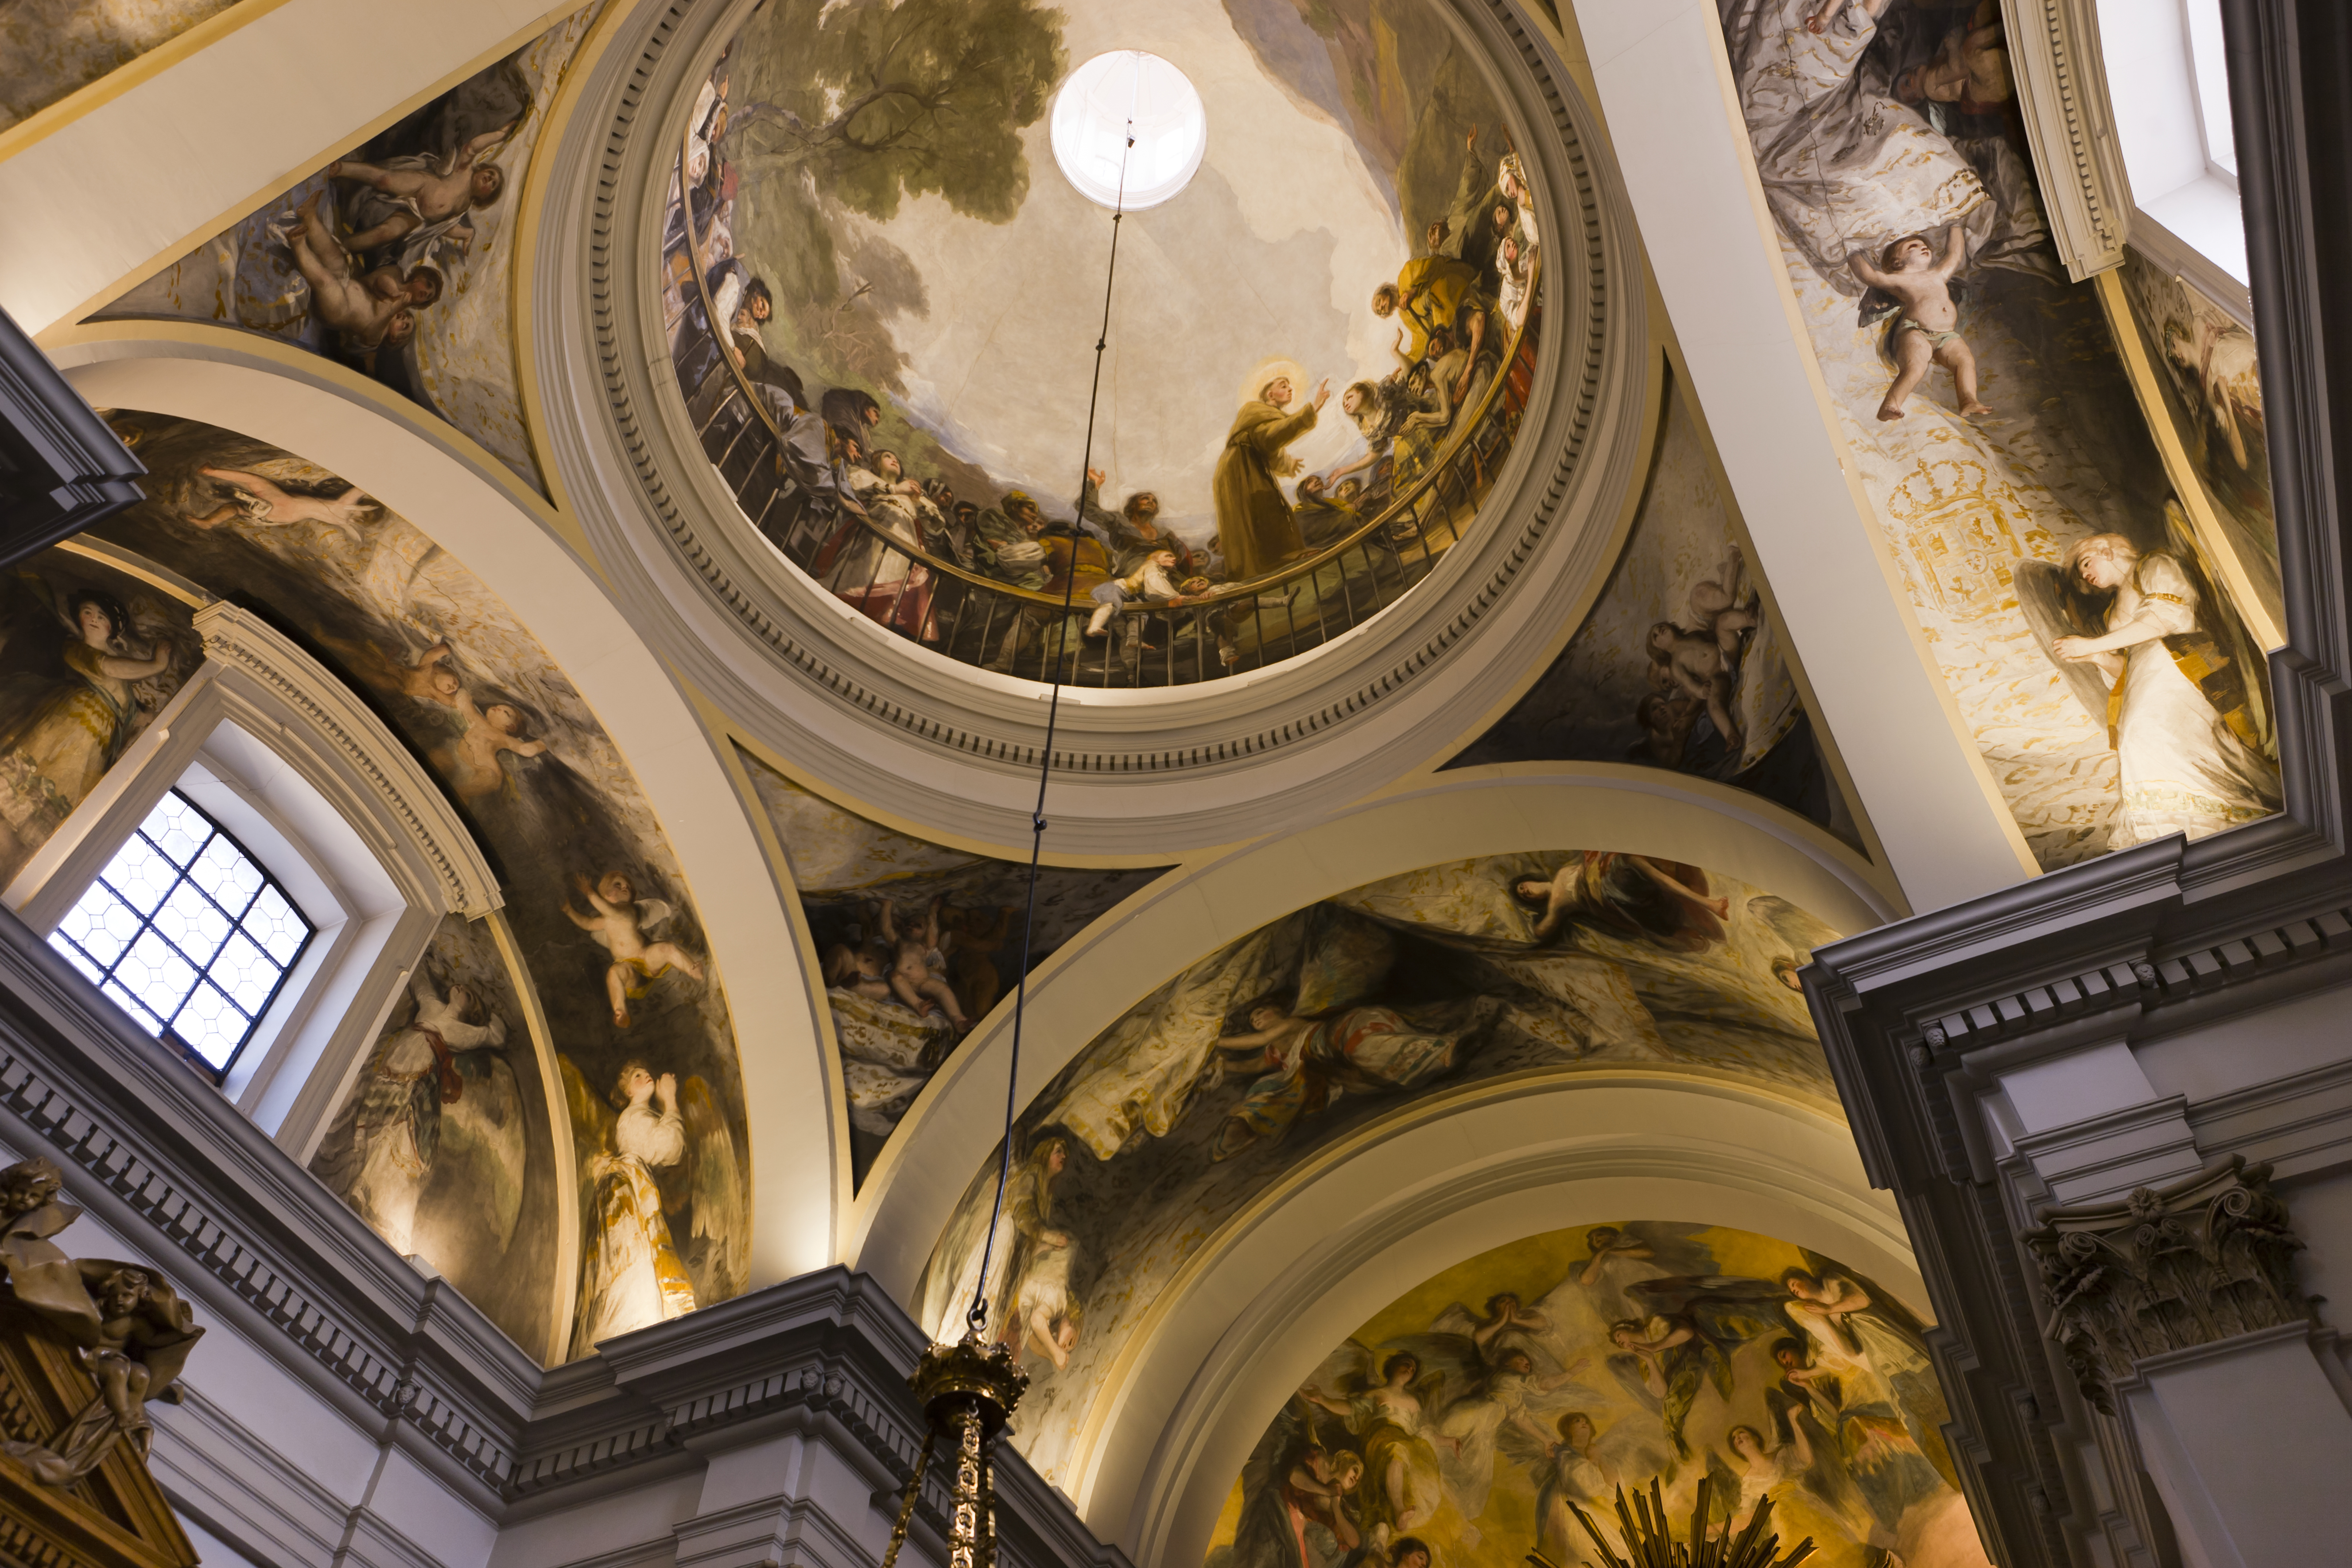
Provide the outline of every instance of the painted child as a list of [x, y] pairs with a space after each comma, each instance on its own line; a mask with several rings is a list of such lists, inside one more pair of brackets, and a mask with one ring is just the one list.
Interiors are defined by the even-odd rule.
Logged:
[[926, 909], [924, 924], [916, 931], [901, 933], [897, 928], [895, 909], [886, 900], [877, 905], [877, 924], [883, 938], [894, 954], [887, 984], [898, 1001], [919, 1016], [935, 1008], [945, 1015], [960, 1033], [972, 1026], [948, 979], [940, 923], [940, 902], [935, 898]]
[[1887, 243], [1876, 266], [1859, 252], [1848, 260], [1855, 278], [1894, 298], [1902, 309], [1889, 345], [1897, 365], [1896, 376], [1876, 414], [1881, 422], [1902, 419], [1907, 399], [1925, 379], [1931, 362], [1951, 371], [1963, 417], [1975, 418], [1993, 412], [1979, 397], [1976, 363], [1971, 350], [1958, 331], [1958, 308], [1949, 292], [1949, 281], [1967, 259], [1966, 242], [1960, 224], [1948, 226], [1944, 253], [1938, 257], [1926, 237], [1913, 234]]
[[669, 905], [660, 900], [637, 900], [630, 878], [614, 870], [593, 885], [584, 875], [575, 877], [575, 884], [589, 903], [590, 912], [583, 915], [567, 898], [562, 910], [573, 924], [589, 932], [614, 958], [606, 973], [606, 989], [615, 1027], [627, 1028], [631, 1023], [627, 1004], [630, 994], [642, 994], [646, 983], [674, 968], [700, 982], [705, 971], [679, 945], [667, 941], [646, 941], [646, 931], [663, 923], [670, 914]]

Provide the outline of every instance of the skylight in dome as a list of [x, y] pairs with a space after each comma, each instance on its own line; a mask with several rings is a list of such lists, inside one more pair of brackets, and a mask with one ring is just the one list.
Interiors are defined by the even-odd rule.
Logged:
[[[1118, 50], [1095, 57], [1075, 69], [1055, 98], [1049, 135], [1059, 168], [1076, 190], [1097, 205], [1132, 211], [1156, 206], [1176, 195], [1196, 173], [1206, 150], [1206, 116], [1200, 96], [1183, 73], [1167, 60], [1141, 50]], [[1131, 124], [1133, 149], [1124, 146]]]

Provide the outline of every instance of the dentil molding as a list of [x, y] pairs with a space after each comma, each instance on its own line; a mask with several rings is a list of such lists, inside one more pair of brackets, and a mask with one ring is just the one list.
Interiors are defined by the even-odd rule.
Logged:
[[[751, 7], [671, 4], [632, 16], [590, 72], [554, 159], [528, 298], [551, 464], [631, 617], [663, 655], [759, 741], [853, 799], [986, 842], [1021, 841], [1043, 741], [1045, 687], [984, 672], [908, 646], [838, 604], [782, 563], [748, 524], [701, 453], [674, 384], [648, 272], [667, 194], [664, 153], [709, 67]], [[1620, 504], [1643, 468], [1641, 389], [1648, 370], [1641, 260], [1629, 210], [1591, 120], [1557, 59], [1505, 0], [1434, 0], [1488, 76], [1531, 177], [1549, 249], [1538, 381], [1518, 438], [1471, 537], [1397, 606], [1323, 648], [1255, 674], [1174, 691], [1065, 693], [1055, 748], [1056, 849], [1129, 854], [1139, 839], [1162, 851], [1279, 832], [1426, 761], [1505, 698], [1610, 567]]]

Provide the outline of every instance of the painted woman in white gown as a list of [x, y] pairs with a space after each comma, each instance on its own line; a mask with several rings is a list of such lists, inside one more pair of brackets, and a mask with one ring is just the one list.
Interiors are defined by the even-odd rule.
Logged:
[[2079, 541], [2068, 550], [2063, 565], [2067, 577], [2093, 595], [2109, 596], [2103, 635], [2057, 637], [2051, 649], [2061, 659], [2095, 662], [2111, 680], [2106, 718], [2117, 759], [2122, 795], [2109, 846], [2119, 849], [2180, 832], [2194, 837], [2275, 814], [2281, 806], [2276, 769], [2250, 743], [2255, 739], [2242, 670], [2236, 668], [2200, 620], [2200, 594], [2178, 558], [2164, 551], [2139, 552], [2122, 534], [2104, 533]]
[[574, 1333], [575, 1353], [583, 1353], [603, 1340], [691, 1312], [697, 1305], [693, 1285], [675, 1248], [654, 1170], [678, 1165], [686, 1158], [686, 1135], [674, 1074], [656, 1078], [639, 1062], [624, 1067], [613, 1098], [622, 1104], [612, 1131], [613, 1151], [593, 1155], [585, 1167], [593, 1199], [581, 1317]]

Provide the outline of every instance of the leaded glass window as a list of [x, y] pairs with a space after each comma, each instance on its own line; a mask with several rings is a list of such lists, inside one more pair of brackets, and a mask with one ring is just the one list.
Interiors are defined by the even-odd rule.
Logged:
[[163, 797], [53, 931], [48, 942], [143, 1027], [218, 1080], [247, 1044], [309, 942], [315, 930], [276, 882], [232, 837], [176, 789]]

